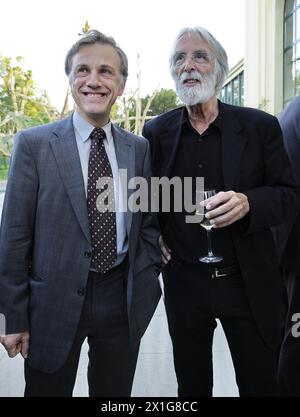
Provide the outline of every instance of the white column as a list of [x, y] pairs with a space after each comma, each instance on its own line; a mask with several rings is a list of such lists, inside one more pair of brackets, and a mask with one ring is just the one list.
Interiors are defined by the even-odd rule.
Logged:
[[283, 18], [284, 0], [247, 0], [246, 5], [246, 40], [245, 63], [245, 105], [251, 107], [260, 108], [273, 114], [278, 114], [281, 110], [282, 106], [283, 64]]
[[244, 86], [245, 88], [245, 106], [254, 107], [258, 107], [260, 98], [260, 54], [261, 44], [260, 21], [260, 3], [266, 0], [246, 0], [246, 31], [245, 54]]

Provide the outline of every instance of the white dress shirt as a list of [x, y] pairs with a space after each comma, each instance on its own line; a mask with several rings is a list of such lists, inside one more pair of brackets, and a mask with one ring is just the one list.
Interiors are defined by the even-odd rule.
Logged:
[[[119, 174], [118, 165], [115, 150], [114, 141], [111, 128], [111, 122], [110, 122], [101, 128], [106, 132], [106, 139], [104, 139], [104, 145], [111, 166], [114, 183], [114, 190], [116, 213], [117, 246], [117, 258], [114, 266], [120, 264], [124, 259], [128, 250], [128, 242], [126, 230], [125, 216], [124, 201], [123, 203], [121, 181]], [[73, 124], [75, 133], [76, 141], [80, 159], [83, 177], [86, 196], [87, 196], [88, 166], [91, 143], [90, 135], [94, 128], [94, 126], [92, 125], [83, 118], [75, 111], [73, 115]]]

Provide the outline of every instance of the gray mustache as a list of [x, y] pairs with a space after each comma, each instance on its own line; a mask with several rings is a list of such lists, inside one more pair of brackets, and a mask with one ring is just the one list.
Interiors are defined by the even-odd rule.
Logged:
[[204, 76], [200, 74], [200, 73], [196, 71], [193, 71], [189, 73], [185, 73], [181, 74], [180, 79], [181, 82], [183, 82], [188, 79], [194, 79], [199, 81], [203, 81], [204, 77]]

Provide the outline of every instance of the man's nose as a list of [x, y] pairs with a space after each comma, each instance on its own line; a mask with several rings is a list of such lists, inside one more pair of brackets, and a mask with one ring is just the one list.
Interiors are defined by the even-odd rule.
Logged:
[[195, 70], [195, 63], [193, 58], [191, 57], [186, 57], [183, 68], [183, 70], [187, 72], [191, 72], [191, 71]]
[[92, 88], [96, 88], [100, 86], [101, 84], [100, 78], [97, 72], [98, 71], [91, 71], [87, 79], [87, 85]]

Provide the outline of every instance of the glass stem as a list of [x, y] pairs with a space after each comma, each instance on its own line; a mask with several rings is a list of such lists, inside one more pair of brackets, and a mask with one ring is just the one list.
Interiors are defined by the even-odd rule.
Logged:
[[211, 230], [207, 229], [207, 231], [206, 229], [207, 233], [208, 249], [208, 255], [210, 256], [214, 256], [213, 253], [212, 248], [211, 233], [210, 234]]

